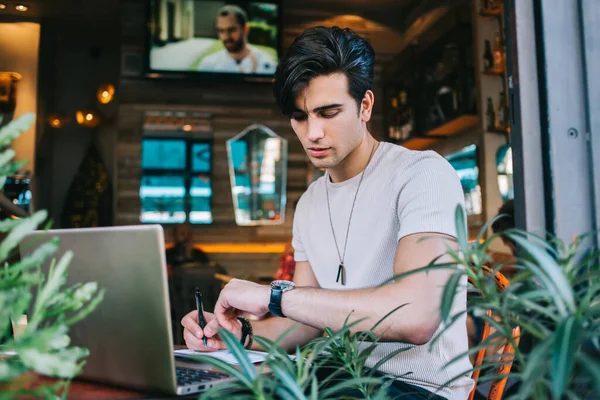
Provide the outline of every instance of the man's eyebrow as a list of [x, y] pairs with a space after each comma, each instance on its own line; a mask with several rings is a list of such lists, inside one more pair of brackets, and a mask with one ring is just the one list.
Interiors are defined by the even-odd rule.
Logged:
[[[312, 112], [315, 113], [331, 109], [336, 108], [342, 107], [344, 105], [335, 103], [334, 104], [330, 104], [314, 108]], [[293, 112], [307, 113], [304, 111], [306, 110], [298, 109], [300, 108], [295, 108]]]

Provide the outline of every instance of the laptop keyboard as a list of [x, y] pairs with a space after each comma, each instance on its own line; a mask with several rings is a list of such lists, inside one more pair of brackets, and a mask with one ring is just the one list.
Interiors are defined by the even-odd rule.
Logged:
[[219, 372], [204, 370], [194, 369], [181, 367], [177, 367], [176, 370], [177, 385], [187, 385], [208, 382], [225, 378], [230, 377], [227, 374]]

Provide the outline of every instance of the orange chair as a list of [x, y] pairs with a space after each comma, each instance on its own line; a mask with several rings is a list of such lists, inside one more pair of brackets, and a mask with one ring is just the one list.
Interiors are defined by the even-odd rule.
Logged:
[[[496, 369], [496, 374], [501, 375], [505, 375], [509, 373], [513, 364], [515, 349], [510, 341], [504, 345], [499, 353], [503, 355], [499, 360], [504, 363]], [[487, 397], [488, 400], [501, 400], [508, 378], [499, 379], [493, 380]], [[511, 284], [504, 275], [499, 272], [494, 272], [491, 268], [484, 266], [483, 271], [490, 276], [495, 273], [494, 278], [499, 290], [502, 291]], [[474, 386], [468, 400], [473, 400], [476, 392], [477, 382], [480, 375], [480, 369], [475, 369], [472, 375], [474, 382]], [[481, 336], [479, 342], [480, 343], [487, 339], [490, 335], [491, 328], [487, 320], [484, 324]], [[487, 349], [479, 350], [474, 364], [474, 368], [478, 368], [482, 365]], [[517, 325], [512, 331], [513, 342], [518, 346], [520, 339], [520, 329]], [[487, 310], [487, 316], [492, 316], [491, 310]], [[474, 282], [469, 278], [469, 283], [474, 284]]]

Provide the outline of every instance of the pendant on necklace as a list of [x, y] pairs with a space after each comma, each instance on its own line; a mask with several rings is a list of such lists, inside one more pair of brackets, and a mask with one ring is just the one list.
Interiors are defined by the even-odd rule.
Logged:
[[339, 266], [337, 274], [336, 283], [340, 282], [341, 279], [341, 285], [345, 285], [345, 271], [343, 263], [342, 262]]

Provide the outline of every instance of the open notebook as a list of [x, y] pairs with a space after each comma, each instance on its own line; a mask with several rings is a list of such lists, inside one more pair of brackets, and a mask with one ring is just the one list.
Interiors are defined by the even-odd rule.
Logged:
[[[187, 349], [174, 350], [174, 352], [176, 357], [182, 357], [199, 356], [199, 355], [211, 357], [218, 358], [230, 364], [234, 365], [238, 365], [239, 363], [232, 354], [229, 350], [220, 350], [212, 352], [198, 352], [193, 350]], [[263, 361], [267, 358], [267, 353], [263, 352], [255, 351], [251, 350], [247, 350], [246, 352], [252, 363], [258, 363]]]

